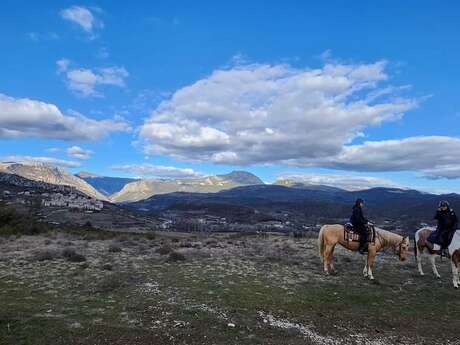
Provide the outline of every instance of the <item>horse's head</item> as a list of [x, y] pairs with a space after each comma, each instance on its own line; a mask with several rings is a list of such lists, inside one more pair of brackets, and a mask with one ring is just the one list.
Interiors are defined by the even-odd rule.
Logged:
[[407, 254], [409, 250], [410, 243], [409, 238], [408, 236], [404, 236], [402, 240], [398, 245], [398, 247], [397, 251], [399, 258], [401, 261], [405, 261], [407, 257]]

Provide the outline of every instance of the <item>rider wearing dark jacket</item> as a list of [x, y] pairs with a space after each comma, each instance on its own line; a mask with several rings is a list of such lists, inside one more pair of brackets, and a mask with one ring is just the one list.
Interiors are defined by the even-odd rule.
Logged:
[[362, 255], [367, 248], [368, 242], [368, 233], [367, 226], [369, 222], [364, 216], [363, 212], [364, 200], [360, 199], [357, 199], [353, 208], [353, 212], [350, 218], [350, 223], [352, 223], [354, 230], [360, 234], [360, 242], [359, 251]]
[[449, 245], [456, 230], [458, 225], [458, 219], [453, 209], [451, 209], [449, 203], [446, 201], [440, 201], [439, 206], [434, 218], [437, 222], [437, 230], [427, 239], [431, 242], [436, 243], [440, 245], [442, 250], [446, 249]]

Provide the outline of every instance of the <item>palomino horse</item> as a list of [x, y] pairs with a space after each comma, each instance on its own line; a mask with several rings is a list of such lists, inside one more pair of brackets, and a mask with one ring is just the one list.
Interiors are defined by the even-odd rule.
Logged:
[[[319, 233], [318, 243], [319, 247], [319, 253], [323, 261], [325, 274], [336, 272], [333, 265], [333, 253], [336, 243], [352, 251], [357, 251], [359, 247], [359, 243], [349, 241], [345, 241], [344, 230], [344, 225], [334, 224], [336, 225], [324, 225], [321, 229]], [[408, 236], [401, 236], [382, 229], [376, 228], [375, 243], [369, 243], [366, 263], [363, 272], [364, 277], [368, 277], [372, 280], [374, 279], [372, 271], [372, 268], [376, 253], [386, 247], [393, 247], [398, 255], [401, 261], [405, 261], [410, 244]]]
[[[424, 275], [422, 267], [422, 256], [425, 250], [425, 248], [428, 253], [430, 262], [431, 262], [432, 270], [436, 278], [440, 279], [440, 275], [438, 272], [435, 261], [436, 255], [439, 254], [439, 246], [435, 245], [434, 251], [427, 245], [427, 239], [429, 236], [435, 229], [431, 228], [423, 228], [418, 230], [415, 234], [415, 244], [414, 249], [420, 275]], [[451, 265], [453, 277], [453, 284], [455, 288], [459, 288], [460, 282], [459, 275], [460, 253], [460, 230], [457, 230], [454, 235], [452, 239], [451, 243], [448, 248], [449, 253], [451, 257]]]

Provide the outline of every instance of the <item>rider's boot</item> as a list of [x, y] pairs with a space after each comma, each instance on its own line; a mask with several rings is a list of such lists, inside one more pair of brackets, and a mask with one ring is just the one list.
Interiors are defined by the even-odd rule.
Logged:
[[360, 245], [358, 250], [361, 255], [365, 254], [365, 253], [367, 250], [367, 246], [368, 246], [367, 242], [360, 242]]

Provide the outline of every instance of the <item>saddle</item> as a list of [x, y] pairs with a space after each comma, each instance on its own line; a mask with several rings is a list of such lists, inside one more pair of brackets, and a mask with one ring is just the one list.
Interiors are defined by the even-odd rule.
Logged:
[[[353, 225], [349, 222], [344, 225], [344, 240], [347, 242], [359, 242], [360, 238], [360, 234], [358, 232], [354, 231]], [[368, 232], [368, 243], [375, 243], [375, 227], [371, 225], [367, 225], [366, 228]]]

